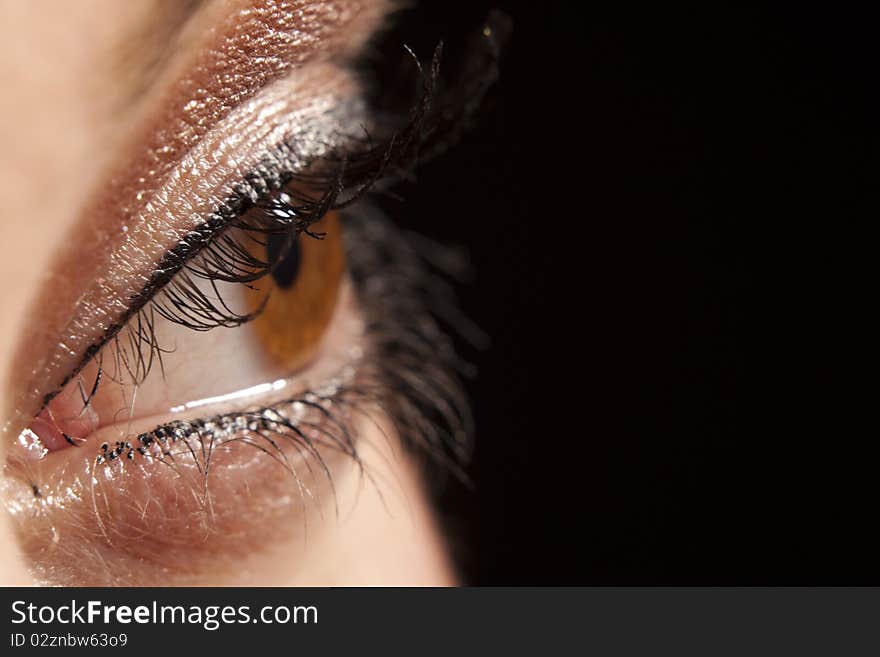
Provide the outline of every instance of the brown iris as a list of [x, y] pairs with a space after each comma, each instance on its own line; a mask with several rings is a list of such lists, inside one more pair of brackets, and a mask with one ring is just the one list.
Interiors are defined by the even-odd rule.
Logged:
[[262, 260], [275, 263], [271, 274], [258, 282], [259, 295], [249, 295], [253, 311], [266, 299], [262, 312], [252, 323], [263, 347], [272, 359], [292, 371], [306, 364], [314, 354], [329, 324], [337, 302], [344, 266], [344, 255], [339, 218], [335, 212], [331, 212], [310, 228], [310, 233], [324, 237], [319, 238], [303, 233], [288, 244], [289, 237], [283, 234], [270, 235], [265, 244], [256, 247]]

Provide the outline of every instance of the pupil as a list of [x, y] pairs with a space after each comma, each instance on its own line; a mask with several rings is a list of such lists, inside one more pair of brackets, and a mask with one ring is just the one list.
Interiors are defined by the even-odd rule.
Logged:
[[273, 233], [268, 235], [267, 250], [270, 263], [277, 263], [272, 272], [272, 276], [279, 287], [285, 289], [289, 288], [295, 280], [300, 266], [300, 248], [299, 239], [295, 237], [286, 254], [282, 253], [288, 235], [281, 233]]

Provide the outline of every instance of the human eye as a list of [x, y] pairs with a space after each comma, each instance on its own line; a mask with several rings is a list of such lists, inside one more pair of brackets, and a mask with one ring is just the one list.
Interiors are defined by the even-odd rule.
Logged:
[[[428, 258], [371, 204], [367, 194], [413, 168], [420, 155], [440, 147], [457, 128], [459, 102], [438, 94], [437, 57], [418, 66], [409, 55], [416, 92], [396, 111], [383, 111], [379, 120], [352, 68], [356, 52], [386, 14], [384, 3], [305, 3], [298, 13], [272, 3], [247, 4], [203, 19], [218, 21], [224, 37], [193, 53], [195, 71], [175, 79], [128, 156], [120, 160], [78, 219], [33, 312], [46, 318], [39, 333], [25, 337], [13, 376], [21, 378], [12, 425], [21, 427], [5, 468], [7, 501], [26, 555], [41, 581], [72, 584], [241, 583], [274, 581], [267, 557], [296, 543], [304, 565], [315, 559], [313, 546], [341, 551], [334, 530], [365, 496], [384, 500], [385, 479], [411, 476], [393, 465], [398, 444], [410, 446], [434, 461], [454, 468], [467, 451], [468, 410], [457, 385], [457, 358], [431, 297], [447, 294]], [[466, 79], [455, 93], [471, 100], [485, 89], [485, 75]], [[321, 581], [303, 565], [290, 571], [297, 581]]]

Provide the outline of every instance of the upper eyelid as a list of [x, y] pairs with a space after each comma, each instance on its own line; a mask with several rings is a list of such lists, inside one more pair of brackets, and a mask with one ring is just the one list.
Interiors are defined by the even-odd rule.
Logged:
[[[204, 140], [199, 132], [210, 127], [219, 116], [197, 118], [188, 122], [177, 121], [174, 116], [184, 109], [196, 114], [205, 104], [188, 102], [168, 91], [166, 108], [159, 106], [152, 120], [153, 129], [131, 147], [134, 157], [108, 178], [110, 182], [84, 207], [82, 220], [75, 227], [80, 239], [67, 241], [67, 247], [54, 260], [54, 270], [29, 310], [34, 319], [29, 326], [39, 328], [21, 337], [8, 377], [27, 371], [29, 379], [12, 381], [11, 389], [17, 392], [5, 410], [6, 428], [11, 434], [20, 431], [38, 411], [48, 391], [58, 389], [73, 367], [72, 361], [81, 358], [92, 339], [85, 344], [82, 337], [84, 332], [99, 332], [86, 326], [70, 327], [79, 296], [74, 293], [68, 298], [58, 299], [54, 291], [58, 277], [66, 280], [63, 289], [85, 289], [88, 283], [111, 286], [119, 282], [107, 279], [93, 263], [105, 258], [115, 232], [125, 229], [119, 215], [126, 213], [131, 217], [159, 188], [149, 192], [150, 180], [159, 180], [167, 169], [155, 165], [177, 161], [184, 138], [198, 138], [195, 148]], [[247, 93], [260, 92], [259, 84], [278, 83], [279, 61], [285, 71], [308, 60], [309, 53], [319, 59], [308, 67], [294, 70], [297, 77], [307, 77], [308, 68], [339, 68], [328, 63], [323, 65], [333, 48], [351, 52], [379, 23], [387, 7], [383, 0], [359, 4], [360, 12], [340, 11], [333, 26], [322, 25], [312, 12], [312, 28], [321, 34], [313, 33], [307, 49], [302, 45], [291, 57], [264, 57], [262, 51], [242, 51], [239, 43], [228, 43], [219, 35], [220, 48], [238, 49], [232, 57], [219, 57], [219, 63], [233, 61], [235, 66], [259, 66], [258, 61], [276, 67], [265, 76], [227, 76], [216, 65], [201, 71], [203, 75], [213, 75], [225, 85], [243, 84], [249, 87], [249, 92], [236, 95], [235, 100], [249, 102]], [[276, 3], [238, 0], [234, 6], [254, 6], [263, 11], [256, 25], [264, 29], [277, 29], [279, 20], [291, 28], [289, 16], [280, 16]], [[299, 3], [328, 8], [338, 10], [349, 3], [339, 0], [326, 3]], [[123, 309], [114, 301], [115, 308], [97, 309], [96, 317], [120, 314]], [[355, 18], [358, 22], [357, 39], [345, 27]], [[327, 76], [314, 73], [314, 81], [328, 85]], [[312, 99], [309, 93], [300, 93], [299, 100], [306, 104]], [[204, 93], [197, 85], [189, 91]], [[339, 21], [338, 16], [346, 16], [348, 23]]]
[[[355, 200], [377, 181], [387, 166], [395, 168], [408, 166], [418, 149], [423, 122], [427, 116], [434, 80], [433, 76], [425, 79], [422, 93], [403, 128], [386, 141], [375, 142], [364, 129], [367, 119], [362, 102], [345, 102], [333, 94], [324, 104], [326, 111], [313, 103], [308, 111], [318, 113], [308, 130], [305, 142], [297, 144], [296, 139], [277, 141], [277, 135], [303, 129], [308, 124], [298, 125], [294, 118], [286, 128], [275, 128], [275, 139], [261, 133], [254, 141], [258, 144], [271, 143], [277, 145], [268, 149], [258, 165], [253, 165], [248, 175], [234, 174], [238, 182], [229, 187], [234, 190], [224, 201], [215, 201], [206, 218], [186, 227], [172, 248], [163, 250], [157, 266], [151, 265], [149, 276], [145, 273], [140, 286], [119, 300], [118, 312], [85, 347], [77, 364], [70, 366], [64, 378], [43, 395], [42, 406], [46, 405], [145, 305], [180, 273], [190, 258], [198, 255], [239, 216], [257, 202], [301, 175], [301, 185], [313, 192], [300, 197], [301, 229], [318, 220], [328, 209], [345, 207]], [[247, 122], [255, 111], [246, 107], [242, 112], [242, 120]], [[337, 194], [345, 188], [351, 191], [337, 203]], [[273, 88], [280, 93], [285, 93], [285, 85], [276, 83]], [[326, 83], [329, 71], [315, 73]], [[322, 162], [333, 166], [313, 169], [312, 165]], [[337, 75], [347, 79], [348, 73], [333, 68]], [[210, 149], [200, 143], [198, 149]]]
[[[181, 224], [181, 230], [173, 243], [158, 249], [157, 256], [141, 274], [133, 270], [121, 271], [118, 266], [107, 269], [101, 276], [112, 280], [114, 276], [137, 286], [116, 301], [117, 311], [100, 333], [96, 334], [83, 351], [77, 364], [72, 363], [63, 379], [47, 391], [42, 400], [42, 407], [96, 355], [100, 348], [115, 336], [135, 314], [169, 283], [184, 267], [229, 226], [231, 222], [255, 203], [281, 187], [298, 171], [304, 170], [317, 156], [307, 154], [315, 151], [315, 144], [300, 144], [307, 155], [300, 155], [283, 141], [266, 149], [275, 161], [268, 165], [264, 157], [259, 159], [260, 164], [249, 167], [250, 173], [243, 176], [232, 171], [228, 172], [237, 182], [230, 185], [232, 189], [223, 200], [212, 201], [213, 193], [200, 194], [189, 189], [208, 208], [193, 225]], [[347, 122], [340, 117], [311, 117], [323, 127], [314, 131], [321, 137], [324, 146], [342, 134], [341, 126]], [[120, 248], [110, 253], [111, 257], [119, 257]]]
[[[129, 304], [117, 320], [106, 329], [103, 335], [86, 349], [82, 358], [57, 388], [43, 398], [43, 406], [73, 377], [149, 303], [179, 276], [220, 236], [235, 225], [235, 221], [253, 208], [261, 212], [262, 202], [296, 181], [306, 192], [289, 189], [290, 196], [285, 197], [284, 212], [290, 212], [292, 228], [299, 232], [308, 231], [309, 226], [318, 221], [330, 210], [348, 206], [369, 190], [381, 177], [387, 166], [402, 163], [411, 156], [410, 149], [419, 143], [413, 137], [418, 133], [422, 114], [414, 113], [405, 129], [376, 144], [371, 139], [357, 139], [341, 132], [333, 136], [339, 140], [336, 149], [311, 161], [300, 159], [287, 143], [283, 142], [271, 150], [271, 156], [264, 160], [237, 184], [232, 195], [220, 203], [206, 220], [187, 233], [165, 253], [140, 291], [129, 299]], [[144, 323], [148, 328], [154, 322], [150, 316]], [[215, 278], [200, 270], [200, 277]], [[159, 311], [160, 315], [172, 319], [165, 312]], [[272, 207], [262, 209], [273, 214]]]

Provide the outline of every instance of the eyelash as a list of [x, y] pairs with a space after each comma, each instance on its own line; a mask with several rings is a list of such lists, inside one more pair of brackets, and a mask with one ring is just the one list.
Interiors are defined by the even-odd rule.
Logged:
[[[405, 444], [428, 455], [457, 476], [464, 476], [461, 467], [469, 455], [472, 419], [459, 380], [470, 368], [457, 357], [448, 330], [461, 322], [448, 299], [449, 289], [444, 280], [462, 265], [456, 253], [434, 244], [415, 244], [367, 204], [345, 219], [349, 268], [366, 320], [366, 337], [371, 351], [363, 358], [356, 378], [335, 380], [320, 389], [264, 407], [187, 421], [171, 421], [131, 440], [102, 445], [95, 464], [102, 465], [120, 459], [134, 460], [146, 455], [172, 467], [178, 454], [192, 457], [203, 477], [208, 478], [212, 454], [232, 442], [247, 443], [287, 466], [284, 445], [291, 445], [313, 460], [330, 477], [319, 448], [336, 449], [360, 464], [354, 438], [353, 421], [359, 416], [369, 417], [370, 408], [381, 408], [394, 419], [396, 431]], [[447, 268], [435, 268], [434, 262], [450, 263]]]
[[[97, 464], [149, 454], [173, 464], [173, 446], [181, 444], [198, 464], [195, 447], [203, 454], [203, 475], [207, 478], [211, 452], [232, 439], [249, 443], [282, 461], [287, 460], [279, 443], [286, 441], [314, 457], [327, 472], [317, 448], [319, 444], [341, 450], [358, 462], [350, 419], [376, 405], [392, 418], [402, 441], [425, 452], [457, 474], [468, 455], [471, 418], [458, 379], [469, 367], [458, 359], [445, 329], [462, 326], [448, 301], [448, 289], [430, 263], [450, 260], [436, 253], [422, 253], [386, 221], [367, 210], [366, 217], [347, 217], [345, 234], [350, 273], [367, 319], [367, 339], [372, 348], [356, 381], [337, 386], [330, 395], [313, 392], [255, 410], [163, 425], [130, 441], [102, 445]], [[421, 77], [421, 91], [403, 129], [375, 145], [368, 135], [348, 142], [347, 152], [327, 156], [315, 168], [296, 174], [285, 171], [283, 163], [293, 161], [289, 145], [279, 145], [268, 164], [251, 175], [214, 215], [167, 254], [126, 315], [87, 351], [81, 363], [65, 382], [69, 381], [94, 357], [98, 362], [98, 375], [84, 405], [95, 395], [103, 373], [103, 347], [109, 344], [115, 351], [116, 377], [124, 370], [135, 384], [141, 383], [157, 363], [161, 369], [164, 350], [155, 337], [156, 316], [194, 330], [205, 331], [220, 326], [239, 326], [255, 316], [233, 313], [216, 288], [217, 282], [250, 285], [273, 270], [274, 263], [257, 260], [242, 245], [242, 238], [256, 239], [269, 233], [292, 233], [289, 243], [302, 233], [321, 238], [308, 229], [330, 209], [347, 209], [385, 178], [403, 177], [415, 167], [420, 155], [434, 156], [456, 140], [496, 77], [499, 44], [493, 38], [481, 40], [483, 51], [465, 60], [470, 63], [443, 98], [436, 97], [441, 46], [437, 48], [427, 73], [410, 51]], [[199, 292], [194, 279], [209, 280], [218, 296], [215, 300]], [[497, 29], [504, 17], [494, 16], [488, 23], [496, 27], [482, 34], [504, 34], [507, 28]], [[308, 409], [312, 415], [294, 417], [290, 409]], [[319, 190], [309, 196], [295, 191], [299, 189]], [[47, 394], [44, 405], [58, 392]]]

